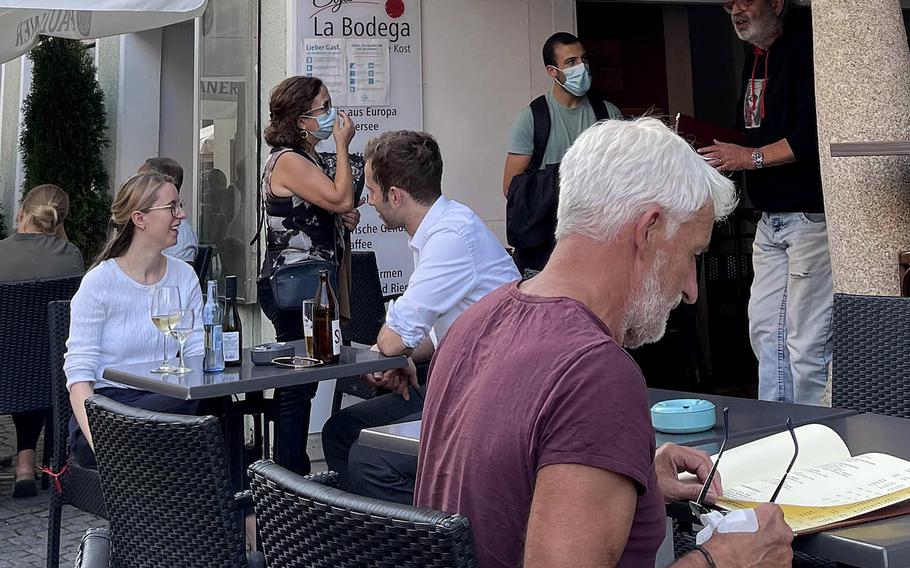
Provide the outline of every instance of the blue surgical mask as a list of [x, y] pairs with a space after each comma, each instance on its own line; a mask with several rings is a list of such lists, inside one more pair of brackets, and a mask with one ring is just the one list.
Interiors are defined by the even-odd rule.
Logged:
[[320, 116], [316, 118], [319, 125], [319, 129], [309, 133], [319, 140], [324, 140], [328, 138], [332, 135], [336, 118], [337, 118], [337, 109], [333, 105], [329, 113]]
[[587, 63], [580, 63], [576, 65], [562, 70], [565, 75], [565, 83], [561, 83], [555, 79], [565, 90], [577, 97], [581, 97], [587, 93], [591, 86], [592, 80]]

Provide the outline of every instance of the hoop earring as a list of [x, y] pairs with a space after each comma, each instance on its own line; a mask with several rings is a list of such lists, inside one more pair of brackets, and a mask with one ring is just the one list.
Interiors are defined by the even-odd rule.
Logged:
[[306, 141], [309, 135], [309, 131], [302, 129], [299, 132], [299, 136], [300, 136], [302, 140]]

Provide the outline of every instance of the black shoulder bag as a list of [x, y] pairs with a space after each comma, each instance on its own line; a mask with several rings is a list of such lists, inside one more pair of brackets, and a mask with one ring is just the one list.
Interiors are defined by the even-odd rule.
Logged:
[[[526, 171], [513, 177], [508, 188], [506, 216], [507, 241], [514, 247], [524, 249], [535, 247], [552, 240], [556, 224], [556, 214], [558, 202], [558, 192], [559, 164], [548, 164], [541, 170], [550, 132], [550, 116], [545, 94], [530, 102], [534, 127], [533, 141], [534, 145], [531, 161]], [[606, 104], [591, 105], [597, 119], [602, 120], [610, 117]]]

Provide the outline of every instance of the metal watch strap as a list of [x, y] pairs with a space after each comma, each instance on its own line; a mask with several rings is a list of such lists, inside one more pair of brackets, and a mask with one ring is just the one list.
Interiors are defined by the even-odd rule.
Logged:
[[764, 159], [763, 153], [758, 147], [752, 150], [751, 156], [752, 162], [756, 169], [762, 169], [764, 164], [763, 163], [763, 157]]

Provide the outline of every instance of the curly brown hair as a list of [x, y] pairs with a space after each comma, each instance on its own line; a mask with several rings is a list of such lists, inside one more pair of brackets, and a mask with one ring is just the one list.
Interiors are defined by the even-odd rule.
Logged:
[[294, 76], [281, 81], [271, 92], [269, 105], [270, 115], [270, 121], [264, 133], [264, 137], [267, 144], [272, 147], [287, 147], [297, 149], [302, 148], [303, 142], [297, 124], [298, 118], [312, 109], [313, 100], [318, 96], [323, 86], [323, 82], [319, 78], [302, 76]]

